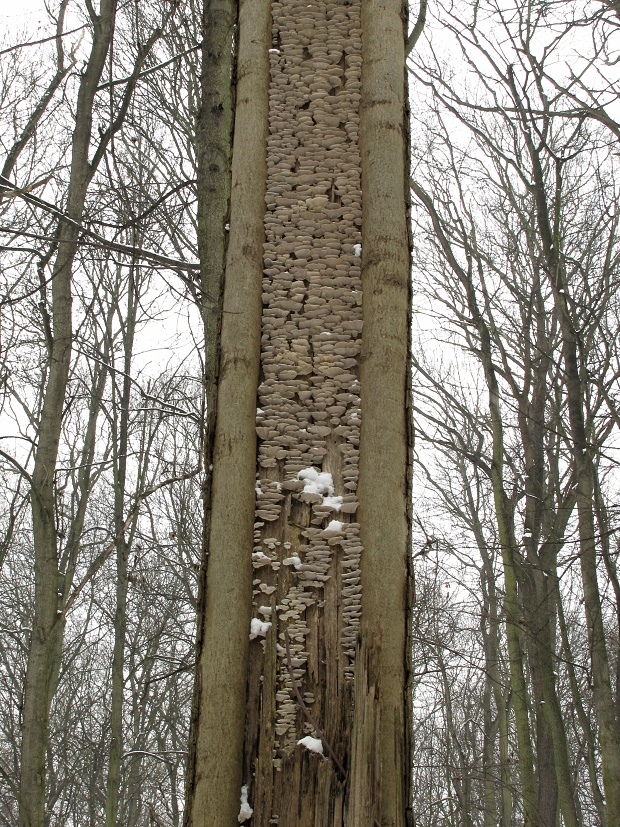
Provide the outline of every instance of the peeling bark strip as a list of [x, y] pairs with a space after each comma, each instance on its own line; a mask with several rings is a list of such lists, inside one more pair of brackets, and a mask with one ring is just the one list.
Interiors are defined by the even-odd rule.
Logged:
[[[360, 613], [359, 561], [361, 549], [356, 514], [360, 417], [358, 378], [361, 330], [361, 195], [358, 141], [361, 51], [360, 8], [357, 3], [286, 0], [273, 2], [267, 200], [261, 359], [263, 380], [259, 388], [257, 502], [254, 544], [254, 617], [273, 624], [251, 643], [244, 782], [250, 785], [253, 825], [343, 825], [345, 788], [337, 765], [349, 767], [353, 668]], [[325, 738], [323, 758], [297, 742], [307, 735]], [[296, 685], [320, 731], [316, 731], [296, 700]], [[286, 654], [286, 635], [290, 635], [291, 675]]]

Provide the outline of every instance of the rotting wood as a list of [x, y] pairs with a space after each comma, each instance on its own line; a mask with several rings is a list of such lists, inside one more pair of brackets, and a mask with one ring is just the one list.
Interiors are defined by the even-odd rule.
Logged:
[[[410, 595], [408, 502], [411, 435], [408, 419], [409, 242], [406, 216], [405, 35], [404, 6], [376, 4], [375, 24], [387, 10], [389, 29], [371, 35], [382, 59], [370, 63], [367, 102], [379, 91], [381, 71], [389, 67], [385, 96], [390, 99], [389, 126], [369, 139], [370, 188], [378, 200], [369, 214], [370, 231], [362, 228], [361, 158], [359, 144], [362, 90], [362, 3], [274, 0], [270, 63], [268, 165], [265, 225], [261, 367], [256, 426], [258, 439], [257, 502], [252, 564], [254, 569], [253, 614], [258, 632], [250, 644], [243, 783], [248, 785], [253, 825], [292, 827], [393, 827], [410, 823], [407, 659], [407, 626]], [[361, 347], [381, 378], [366, 389], [373, 429], [386, 413], [386, 440], [369, 442], [369, 463], [376, 465], [379, 508], [368, 508], [368, 521], [378, 520], [368, 534], [375, 546], [372, 590], [377, 596], [385, 586], [380, 622], [372, 621], [361, 668], [356, 659], [362, 609], [360, 562], [364, 554], [357, 517], [360, 471], [360, 435], [365, 417], [360, 400]], [[362, 260], [375, 276], [369, 283], [379, 321], [369, 350], [362, 342]], [[326, 761], [297, 744], [306, 734], [317, 734], [338, 761]], [[354, 692], [360, 706], [363, 732], [357, 747], [358, 767], [351, 769]], [[383, 564], [375, 537], [385, 529]], [[375, 162], [387, 148], [384, 163]]]
[[[258, 437], [257, 505], [254, 544], [254, 616], [273, 623], [264, 638], [251, 641], [244, 776], [254, 813], [252, 824], [315, 827], [344, 823], [344, 784], [349, 762], [354, 656], [360, 613], [359, 561], [361, 549], [356, 514], [360, 419], [358, 369], [361, 334], [361, 197], [358, 140], [361, 39], [359, 3], [273, 2], [267, 195], [266, 199], [261, 366], [263, 375], [258, 391], [257, 431]], [[334, 760], [326, 762], [296, 743], [317, 729], [313, 722], [321, 721], [321, 739]]]

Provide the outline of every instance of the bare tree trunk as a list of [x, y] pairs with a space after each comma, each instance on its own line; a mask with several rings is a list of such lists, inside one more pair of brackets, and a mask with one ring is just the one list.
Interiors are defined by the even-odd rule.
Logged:
[[599, 770], [597, 764], [597, 755], [596, 740], [590, 719], [584, 708], [582, 696], [580, 692], [575, 672], [574, 662], [561, 600], [558, 604], [559, 625], [563, 651], [563, 658], [566, 665], [572, 699], [580, 725], [584, 734], [588, 766], [588, 772], [594, 803], [601, 827], [607, 827], [608, 822], [605, 801], [599, 785]]
[[[587, 396], [585, 384], [580, 373], [578, 334], [573, 323], [567, 299], [568, 286], [562, 260], [558, 230], [552, 219], [540, 156], [526, 127], [524, 131], [532, 165], [536, 206], [537, 225], [545, 258], [548, 277], [553, 290], [562, 339], [562, 353], [571, 442], [570, 447], [576, 482], [575, 495], [578, 517], [580, 561], [592, 672], [594, 700], [598, 719], [603, 780], [609, 823], [620, 822], [620, 722], [617, 718], [612, 689], [597, 570], [596, 526], [594, 510], [595, 478], [592, 451], [586, 431], [585, 409]], [[562, 171], [559, 164], [556, 171], [556, 201], [561, 201]]]
[[[217, 409], [218, 376], [220, 363], [222, 315], [227, 233], [226, 226], [229, 216], [231, 179], [231, 159], [234, 113], [233, 85], [235, 69], [233, 42], [237, 11], [236, 0], [204, 0], [202, 12], [202, 60], [200, 80], [201, 103], [196, 130], [196, 149], [198, 209], [197, 213], [199, 256], [201, 267], [201, 294], [204, 341], [203, 369], [205, 416], [202, 451], [202, 463], [204, 478], [202, 490], [203, 504], [202, 549], [198, 588], [196, 635], [196, 650], [198, 659], [203, 646], [205, 598], [212, 502], [212, 475]], [[189, 753], [186, 774], [186, 794], [188, 798], [193, 794], [196, 770], [196, 739], [201, 710], [201, 671], [196, 669], [190, 722]], [[185, 824], [189, 824], [190, 808], [186, 807], [184, 813]]]
[[106, 798], [106, 827], [115, 827], [118, 817], [123, 745], [123, 698], [125, 685], [124, 672], [126, 629], [126, 612], [128, 581], [128, 556], [130, 551], [126, 536], [125, 525], [126, 519], [125, 514], [127, 459], [129, 444], [129, 419], [132, 381], [131, 370], [138, 298], [133, 267], [129, 273], [126, 318], [120, 320], [123, 336], [123, 361], [120, 400], [113, 391], [112, 427], [114, 474], [114, 526], [116, 553], [116, 608], [114, 618], [114, 640], [111, 679], [110, 746]]
[[411, 424], [408, 420], [410, 267], [406, 212], [408, 173], [405, 114], [406, 110], [406, 86], [403, 75], [406, 30], [400, 0], [362, 0], [362, 78], [360, 114], [360, 141], [363, 197], [362, 256], [363, 334], [360, 373], [362, 420], [360, 440], [359, 517], [363, 552], [361, 558], [362, 607], [361, 633], [356, 658], [353, 745], [346, 822], [351, 825], [380, 824], [384, 827], [402, 827], [413, 822], [410, 800], [411, 753], [408, 728], [409, 686], [410, 558], [409, 453], [411, 449]]
[[[499, 797], [499, 820], [500, 827], [511, 827], [512, 799], [509, 781], [509, 768], [508, 763], [509, 751], [507, 714], [499, 665], [500, 652], [498, 604], [492, 565], [484, 544], [483, 532], [477, 532], [478, 546], [481, 550], [483, 562], [480, 579], [484, 603], [480, 624], [484, 647], [485, 659], [484, 710], [484, 740], [483, 763], [484, 785], [484, 827], [495, 827], [497, 816], [497, 801]], [[496, 765], [495, 752], [496, 740], [499, 753], [499, 796], [497, 794], [498, 781], [497, 773], [490, 769]], [[491, 698], [495, 701], [497, 720], [493, 721]], [[475, 505], [473, 515], [476, 520]]]
[[[32, 481], [32, 507], [35, 554], [35, 612], [25, 685], [22, 740], [19, 815], [20, 827], [42, 827], [44, 819], [47, 735], [52, 691], [61, 651], [62, 623], [60, 619], [58, 550], [54, 511], [54, 477], [71, 356], [72, 340], [71, 283], [73, 262], [78, 245], [78, 228], [69, 222], [61, 221], [58, 236], [58, 252], [52, 274], [53, 335], [49, 373], [41, 415]], [[71, 220], [77, 222], [81, 220], [88, 184], [92, 175], [88, 157], [92, 126], [93, 102], [105, 62], [114, 26], [116, 0], [102, 0], [100, 14], [94, 21], [93, 43], [88, 63], [80, 83], [72, 148], [71, 174], [66, 213]]]
[[459, 264], [452, 251], [450, 243], [443, 230], [439, 216], [429, 195], [413, 181], [412, 190], [425, 206], [431, 218], [442, 251], [448, 263], [458, 277], [466, 293], [468, 308], [480, 340], [480, 357], [487, 385], [492, 434], [492, 449], [491, 478], [496, 518], [504, 571], [506, 627], [510, 673], [517, 737], [519, 769], [520, 773], [525, 827], [535, 827], [538, 823], [538, 794], [530, 729], [529, 694], [524, 671], [525, 656], [521, 636], [521, 608], [518, 589], [519, 562], [517, 558], [517, 546], [514, 527], [513, 507], [505, 491], [503, 477], [504, 455], [504, 428], [502, 416], [500, 390], [493, 358], [491, 334], [487, 323], [480, 311], [472, 280]]
[[271, 25], [270, 6], [267, 0], [245, 0], [239, 7], [238, 83], [233, 148], [230, 230], [225, 279], [217, 417], [213, 463], [211, 515], [208, 540], [208, 572], [197, 665], [199, 694], [193, 732], [194, 769], [190, 768], [190, 786], [188, 790], [188, 825], [211, 827], [231, 827], [238, 823], [246, 700], [247, 657], [251, 614], [252, 582], [251, 552], [254, 516], [256, 437], [255, 425], [260, 346], [261, 289], [263, 257], [269, 66], [268, 58]]

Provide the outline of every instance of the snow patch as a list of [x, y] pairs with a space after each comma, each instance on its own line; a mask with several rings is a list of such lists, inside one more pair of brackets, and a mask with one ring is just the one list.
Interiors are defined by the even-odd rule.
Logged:
[[238, 816], [238, 822], [242, 823], [250, 819], [253, 815], [253, 811], [248, 802], [248, 786], [244, 784], [241, 788], [240, 803], [240, 810]]
[[334, 496], [330, 497], [324, 497], [322, 505], [330, 508], [335, 511], [339, 511], [343, 503], [343, 496]]
[[358, 243], [353, 245], [353, 249], [354, 255], [355, 257], [359, 257], [361, 256], [362, 248], [361, 244]]
[[311, 736], [306, 736], [298, 741], [297, 743], [303, 746], [310, 751], [319, 754], [323, 755], [323, 747], [321, 739], [318, 739]]
[[304, 481], [303, 493], [317, 494], [323, 497], [322, 505], [338, 512], [343, 504], [343, 496], [334, 496], [334, 486], [332, 474], [326, 471], [319, 471], [316, 467], [312, 466], [298, 471], [297, 479]]
[[265, 622], [258, 618], [251, 618], [249, 639], [254, 639], [260, 636], [265, 637], [265, 636], [272, 625], [271, 622]]
[[297, 570], [301, 569], [302, 564], [301, 560], [298, 556], [294, 555], [294, 556], [287, 558], [282, 561], [283, 565], [287, 566], [291, 565]]
[[257, 552], [253, 552], [252, 555], [252, 559], [256, 561], [260, 560], [264, 560], [269, 562], [270, 563], [272, 562], [270, 557], [269, 557], [262, 552], [263, 551], [259, 551]]
[[343, 527], [343, 522], [336, 520], [331, 520], [327, 526], [325, 530], [336, 533], [342, 531]]
[[331, 473], [319, 471], [313, 466], [300, 470], [297, 475], [298, 479], [304, 481], [304, 493], [312, 493], [319, 494], [323, 496], [328, 495], [334, 495], [334, 490], [333, 479]]

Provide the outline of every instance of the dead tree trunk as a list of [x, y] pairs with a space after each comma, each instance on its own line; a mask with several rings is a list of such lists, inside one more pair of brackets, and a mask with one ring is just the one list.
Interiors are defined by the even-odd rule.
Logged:
[[[409, 248], [406, 213], [406, 104], [404, 66], [405, 30], [402, 4], [367, 5], [367, 58], [362, 54], [362, 6], [346, 3], [264, 2], [248, 0], [240, 6], [238, 76], [229, 249], [224, 308], [204, 618], [199, 664], [201, 688], [197, 709], [190, 823], [219, 827], [247, 820], [262, 827], [331, 827], [349, 825], [406, 825], [409, 787], [407, 656], [409, 591], [408, 462]], [[259, 456], [252, 454], [252, 490], [247, 489], [249, 433], [230, 427], [242, 403], [244, 412], [252, 400]], [[250, 388], [254, 315], [249, 302], [262, 286], [260, 381]], [[244, 272], [234, 270], [233, 243], [242, 233], [245, 243]], [[244, 523], [254, 486], [257, 494], [254, 520]], [[246, 730], [242, 762], [237, 752], [244, 709]], [[357, 662], [363, 599], [368, 618]], [[365, 157], [360, 156], [359, 136], [366, 106]], [[261, 147], [263, 120], [268, 102], [269, 134]], [[362, 223], [362, 178], [369, 190]], [[362, 366], [362, 324], [369, 332], [363, 344], [367, 367]], [[364, 525], [356, 521], [358, 504], [365, 509]], [[259, 173], [267, 162], [266, 195]], [[358, 727], [357, 764], [351, 737]], [[360, 692], [354, 691], [354, 676], [361, 671]], [[235, 212], [235, 199], [242, 195], [243, 212]], [[253, 137], [251, 145], [240, 138], [247, 128]], [[366, 578], [368, 597], [362, 598], [362, 577]], [[235, 190], [235, 168], [244, 173]], [[358, 502], [358, 477], [365, 486]], [[354, 694], [360, 709], [354, 723]], [[369, 760], [374, 774], [367, 787]]]

